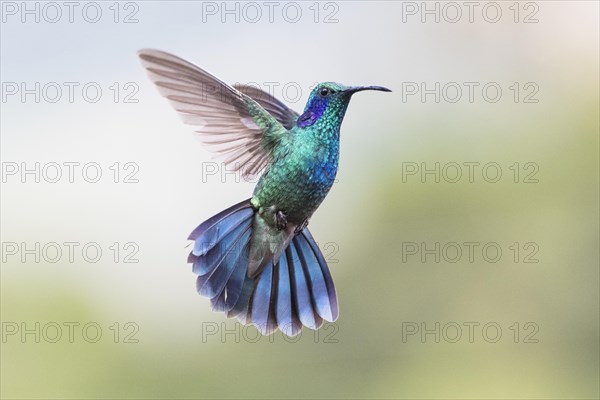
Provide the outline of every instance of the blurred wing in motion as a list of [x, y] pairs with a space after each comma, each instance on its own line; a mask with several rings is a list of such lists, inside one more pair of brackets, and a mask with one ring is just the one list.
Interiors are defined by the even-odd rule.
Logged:
[[180, 58], [165, 52], [149, 49], [139, 50], [139, 56], [151, 79], [156, 85], [163, 96], [167, 98], [179, 113], [185, 123], [200, 127], [197, 131], [203, 142], [209, 145], [212, 150], [225, 157], [224, 163], [241, 172], [244, 177], [255, 176], [271, 161], [272, 151], [283, 135], [289, 134], [279, 118], [288, 125], [296, 114], [270, 95], [255, 88], [247, 89], [259, 98], [258, 101], [228, 85], [200, 68]]

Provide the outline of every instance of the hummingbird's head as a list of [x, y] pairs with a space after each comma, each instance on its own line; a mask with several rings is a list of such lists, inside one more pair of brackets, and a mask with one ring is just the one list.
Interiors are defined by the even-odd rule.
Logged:
[[392, 91], [382, 86], [346, 86], [338, 83], [330, 82], [325, 82], [317, 85], [311, 93], [303, 114], [297, 119], [297, 125], [302, 128], [313, 125], [318, 122], [324, 126], [339, 128], [344, 116], [351, 97], [356, 92], [367, 90], [374, 90], [390, 92]]

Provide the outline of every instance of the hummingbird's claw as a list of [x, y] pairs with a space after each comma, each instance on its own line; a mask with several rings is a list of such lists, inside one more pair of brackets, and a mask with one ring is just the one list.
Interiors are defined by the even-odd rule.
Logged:
[[308, 219], [305, 219], [302, 223], [295, 228], [294, 233], [297, 234], [303, 231], [308, 225]]
[[284, 230], [287, 226], [287, 218], [284, 212], [280, 210], [275, 213], [275, 221], [278, 229], [280, 230]]

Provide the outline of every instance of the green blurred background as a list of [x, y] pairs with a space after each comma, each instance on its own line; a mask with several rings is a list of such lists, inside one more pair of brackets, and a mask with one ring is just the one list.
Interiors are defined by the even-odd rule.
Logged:
[[[503, 18], [497, 23], [486, 22], [478, 7], [470, 24], [466, 12], [456, 24], [421, 15], [406, 13], [422, 3], [368, 2], [301, 3], [303, 18], [291, 24], [276, 12], [273, 24], [264, 18], [256, 23], [210, 15], [203, 23], [201, 2], [136, 2], [137, 8], [119, 2], [120, 18], [135, 9], [136, 24], [114, 23], [109, 3], [102, 3], [104, 18], [92, 25], [76, 15], [74, 23], [24, 22], [4, 10], [1, 42], [2, 82], [98, 82], [106, 91], [101, 101], [20, 102], [15, 96], [2, 101], [2, 162], [99, 162], [107, 177], [114, 162], [139, 164], [136, 184], [113, 183], [107, 178], [94, 185], [84, 181], [47, 183], [8, 177], [2, 188], [2, 243], [98, 242], [105, 253], [98, 263], [88, 263], [76, 254], [75, 262], [37, 262], [4, 252], [1, 270], [1, 398], [599, 398], [599, 218], [598, 193], [599, 99], [598, 2], [549, 2], [519, 3], [519, 23], [514, 22], [513, 2], [500, 3]], [[303, 89], [299, 99], [287, 103], [300, 112], [313, 82], [331, 80], [352, 84], [380, 84], [391, 88], [394, 93], [362, 93], [354, 97], [343, 125], [339, 181], [311, 221], [311, 231], [328, 256], [340, 303], [340, 319], [316, 333], [307, 329], [294, 341], [277, 334], [260, 338], [254, 328], [245, 328], [210, 311], [208, 300], [196, 295], [190, 266], [185, 263], [187, 234], [202, 220], [250, 195], [253, 184], [201, 174], [212, 156], [199, 144], [147, 80], [134, 54], [141, 47], [161, 48], [197, 63], [228, 82], [278, 82], [275, 95], [282, 98], [281, 86], [292, 81]], [[430, 89], [437, 82], [497, 82], [504, 91], [498, 103], [487, 102], [476, 89], [473, 103], [464, 96], [456, 103], [404, 95], [407, 82], [426, 83]], [[473, 182], [464, 177], [456, 183], [403, 173], [409, 165], [444, 166], [463, 162], [499, 163], [503, 174], [498, 183], [487, 182], [476, 167]], [[412, 245], [431, 247], [453, 243], [479, 242], [472, 263], [465, 254], [456, 262], [405, 253]], [[137, 103], [113, 102], [108, 88], [113, 82], [138, 84]], [[109, 245], [136, 242], [136, 263], [115, 262]], [[503, 252], [498, 262], [486, 262], [480, 251], [485, 243], [497, 243]], [[101, 328], [103, 336], [93, 343], [82, 335], [81, 328], [90, 323]], [[525, 83], [537, 84], [536, 103], [523, 103]], [[40, 337], [7, 334], [13, 327], [34, 329], [39, 322]], [[523, 183], [527, 162], [537, 165], [536, 183]], [[529, 241], [536, 247], [535, 263], [524, 262]], [[62, 338], [51, 344], [53, 322], [62, 327]], [[520, 98], [515, 103], [510, 86], [519, 82]], [[71, 344], [66, 323], [78, 323]], [[484, 324], [503, 329], [496, 342], [494, 328], [482, 333]], [[511, 166], [518, 161], [521, 173], [516, 184]], [[534, 11], [537, 23], [522, 23], [523, 17]], [[422, 327], [434, 331], [439, 322], [439, 334], [421, 335]], [[510, 247], [515, 241], [521, 249], [517, 261]], [[337, 23], [322, 22], [334, 10]], [[466, 324], [475, 323], [473, 341]], [[454, 341], [456, 325], [463, 335]], [[317, 24], [312, 6], [320, 10]]]

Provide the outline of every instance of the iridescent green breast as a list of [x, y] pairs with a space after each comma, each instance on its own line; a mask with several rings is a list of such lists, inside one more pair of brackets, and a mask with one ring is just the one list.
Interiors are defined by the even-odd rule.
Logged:
[[334, 182], [337, 171], [339, 152], [339, 140], [324, 140], [316, 135], [312, 129], [294, 129], [287, 140], [274, 152], [274, 161], [267, 169], [259, 181], [253, 195], [262, 207], [272, 207], [285, 212], [290, 222], [297, 224], [310, 217], [326, 196]]

